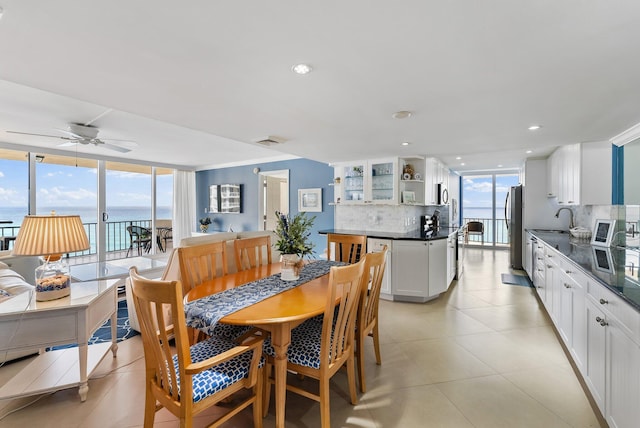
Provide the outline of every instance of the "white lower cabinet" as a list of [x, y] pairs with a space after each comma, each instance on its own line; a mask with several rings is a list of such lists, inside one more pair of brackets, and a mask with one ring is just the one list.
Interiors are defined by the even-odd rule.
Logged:
[[624, 329], [615, 318], [610, 318], [605, 328], [606, 334], [606, 370], [605, 374], [606, 382], [605, 398], [606, 410], [606, 419], [610, 427], [622, 428], [631, 427], [637, 427], [640, 422], [640, 347], [624, 333]]
[[368, 238], [367, 241], [367, 252], [376, 252], [381, 251], [386, 244], [387, 248], [386, 264], [381, 287], [380, 298], [387, 300], [393, 300], [391, 283], [392, 273], [392, 254], [393, 240], [388, 239]]
[[458, 237], [456, 231], [448, 236], [447, 243], [447, 274], [446, 279], [447, 283], [446, 287], [448, 288], [452, 281], [455, 279], [457, 266], [456, 251]]
[[544, 276], [533, 272], [538, 293], [552, 319], [561, 339], [569, 351], [595, 402], [611, 427], [622, 428], [636, 427], [640, 418], [640, 313], [595, 279], [586, 274], [564, 256], [545, 244], [543, 257], [539, 261], [534, 254], [534, 262], [544, 262]]
[[425, 302], [435, 298], [447, 289], [447, 240], [442, 239], [430, 241], [412, 241], [394, 240], [393, 245], [392, 278], [392, 292], [394, 300], [420, 302]]
[[448, 289], [449, 282], [447, 277], [448, 265], [448, 253], [447, 249], [449, 240], [441, 239], [428, 242], [429, 246], [428, 256], [429, 258], [429, 268], [428, 293], [430, 297], [436, 297]]

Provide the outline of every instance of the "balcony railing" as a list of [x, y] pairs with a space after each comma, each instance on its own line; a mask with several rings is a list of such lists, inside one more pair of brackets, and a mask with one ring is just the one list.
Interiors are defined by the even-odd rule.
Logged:
[[[478, 221], [482, 223], [484, 232], [483, 235], [468, 235], [468, 243], [473, 244], [482, 245], [483, 240], [486, 245], [492, 245], [493, 239], [493, 220], [489, 218], [465, 218], [463, 220], [463, 225], [467, 224], [470, 221]], [[496, 233], [496, 246], [509, 245], [509, 237], [504, 218], [497, 218], [496, 221], [497, 226]]]
[[[128, 250], [131, 245], [131, 237], [127, 230], [127, 226], [140, 226], [151, 230], [151, 220], [134, 220], [130, 221], [106, 222], [106, 254], [122, 252]], [[70, 253], [69, 257], [91, 256], [97, 253], [97, 223], [83, 223], [86, 232], [90, 242], [90, 249], [80, 252]], [[0, 237], [16, 237], [21, 226], [4, 226], [0, 228]], [[134, 245], [134, 251], [138, 250]]]

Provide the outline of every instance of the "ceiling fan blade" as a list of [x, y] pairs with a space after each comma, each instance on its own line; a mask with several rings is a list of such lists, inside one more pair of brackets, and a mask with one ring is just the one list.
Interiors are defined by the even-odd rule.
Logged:
[[23, 135], [38, 136], [44, 137], [59, 138], [65, 138], [65, 137], [43, 134], [33, 133], [14, 131], [5, 131], [8, 133], [19, 134]]
[[107, 143], [103, 143], [98, 146], [106, 147], [105, 148], [123, 153], [126, 153], [131, 151], [131, 149]]
[[67, 139], [71, 141], [69, 141], [56, 145], [59, 147], [67, 147], [74, 146], [79, 143], [78, 142], [73, 140], [74, 139]]

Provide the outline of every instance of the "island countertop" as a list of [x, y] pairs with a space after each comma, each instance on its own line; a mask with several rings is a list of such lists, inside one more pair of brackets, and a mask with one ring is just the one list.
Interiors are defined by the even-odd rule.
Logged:
[[457, 227], [442, 227], [431, 234], [422, 233], [418, 230], [404, 233], [396, 232], [377, 231], [365, 230], [335, 229], [329, 229], [321, 230], [317, 233], [323, 234], [327, 234], [360, 235], [364, 235], [371, 238], [398, 240], [418, 240], [423, 241], [443, 239], [447, 239], [449, 235], [455, 232], [460, 228]]

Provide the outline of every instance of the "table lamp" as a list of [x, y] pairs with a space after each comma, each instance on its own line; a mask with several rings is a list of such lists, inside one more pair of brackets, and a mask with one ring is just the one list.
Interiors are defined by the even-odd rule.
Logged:
[[62, 258], [62, 254], [90, 249], [89, 241], [79, 215], [64, 215], [58, 216], [53, 212], [47, 216], [25, 216], [15, 241], [13, 255], [23, 255], [44, 256], [44, 264], [35, 268], [36, 294], [36, 301], [42, 301], [53, 300], [70, 295], [70, 278], [68, 262]]

